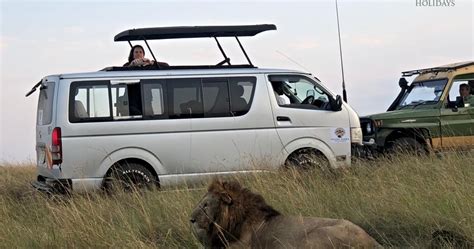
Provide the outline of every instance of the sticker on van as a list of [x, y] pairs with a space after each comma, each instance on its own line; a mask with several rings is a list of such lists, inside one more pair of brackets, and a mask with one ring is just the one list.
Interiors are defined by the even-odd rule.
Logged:
[[346, 131], [347, 129], [339, 127], [340, 128], [335, 128], [331, 129], [331, 141], [335, 143], [346, 143], [350, 142], [350, 138], [348, 133]]

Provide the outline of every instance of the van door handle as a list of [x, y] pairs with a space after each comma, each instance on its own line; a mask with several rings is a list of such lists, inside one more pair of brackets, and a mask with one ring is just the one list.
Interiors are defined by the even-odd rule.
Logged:
[[277, 116], [277, 121], [291, 121], [291, 119], [289, 117], [285, 116]]

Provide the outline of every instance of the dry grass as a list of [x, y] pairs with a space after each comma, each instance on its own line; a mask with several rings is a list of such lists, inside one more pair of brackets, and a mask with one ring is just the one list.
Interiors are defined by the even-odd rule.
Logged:
[[[386, 247], [404, 247], [425, 248], [430, 245], [432, 233], [437, 230], [448, 230], [472, 239], [474, 235], [474, 154], [453, 154], [441, 159], [435, 158], [403, 158], [392, 161], [382, 160], [356, 163], [351, 170], [335, 178], [323, 177], [316, 172], [278, 172], [236, 176], [237, 180], [254, 191], [262, 194], [269, 203], [284, 214], [340, 218], [348, 219], [364, 228]], [[32, 190], [29, 184], [35, 177], [35, 169], [31, 167], [11, 167], [0, 167], [0, 244], [0, 248], [147, 248], [196, 248], [200, 246], [191, 233], [188, 220], [192, 209], [204, 193], [205, 189], [192, 190], [181, 186], [179, 190], [168, 189], [140, 194], [135, 193], [129, 194], [119, 193], [108, 196], [96, 193], [75, 195], [71, 197], [47, 197]]]

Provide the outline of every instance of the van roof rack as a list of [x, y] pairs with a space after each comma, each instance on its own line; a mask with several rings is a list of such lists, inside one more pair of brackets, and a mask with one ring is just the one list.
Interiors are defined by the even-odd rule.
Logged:
[[[138, 29], [131, 29], [121, 32], [114, 37], [114, 41], [126, 41], [133, 47], [131, 41], [142, 40], [144, 41], [154, 60], [157, 61], [147, 41], [150, 40], [175, 39], [190, 38], [214, 38], [215, 41], [224, 58], [224, 60], [214, 65], [209, 65], [203, 66], [213, 68], [220, 67], [226, 64], [230, 67], [234, 67], [231, 64], [230, 59], [225, 53], [217, 37], [235, 37], [248, 62], [248, 65], [238, 65], [238, 67], [254, 67], [251, 61], [241, 43], [238, 37], [241, 36], [254, 36], [262, 32], [270, 30], [276, 30], [276, 26], [272, 24], [261, 24], [259, 25], [212, 26], [189, 26], [167, 27], [142, 28]], [[159, 63], [155, 63], [151, 69], [160, 69], [164, 66]], [[112, 67], [112, 70], [120, 70], [120, 67]], [[167, 67], [167, 69], [173, 69], [176, 67]]]
[[114, 41], [123, 41], [144, 40], [142, 39], [151, 40], [169, 39], [188, 38], [204, 38], [223, 37], [254, 36], [259, 33], [270, 30], [276, 30], [276, 26], [272, 24], [262, 24], [260, 25], [250, 25], [228, 26], [188, 26], [166, 27], [157, 27], [149, 28], [131, 29], [121, 32], [114, 37]]

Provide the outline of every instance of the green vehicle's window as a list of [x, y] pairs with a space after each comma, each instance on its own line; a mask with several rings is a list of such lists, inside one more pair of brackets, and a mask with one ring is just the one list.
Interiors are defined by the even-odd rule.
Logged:
[[438, 102], [443, 92], [448, 80], [444, 79], [442, 80], [438, 80], [418, 82], [413, 83], [409, 88], [400, 102], [397, 109], [405, 108], [410, 106], [414, 108], [414, 107], [426, 104], [433, 104]]
[[[446, 108], [461, 107], [472, 107], [474, 104], [474, 74], [463, 75], [459, 76], [454, 79], [450, 90], [448, 95], [447, 100]], [[461, 88], [465, 89], [464, 96], [461, 96]], [[466, 91], [470, 90], [470, 92]]]

